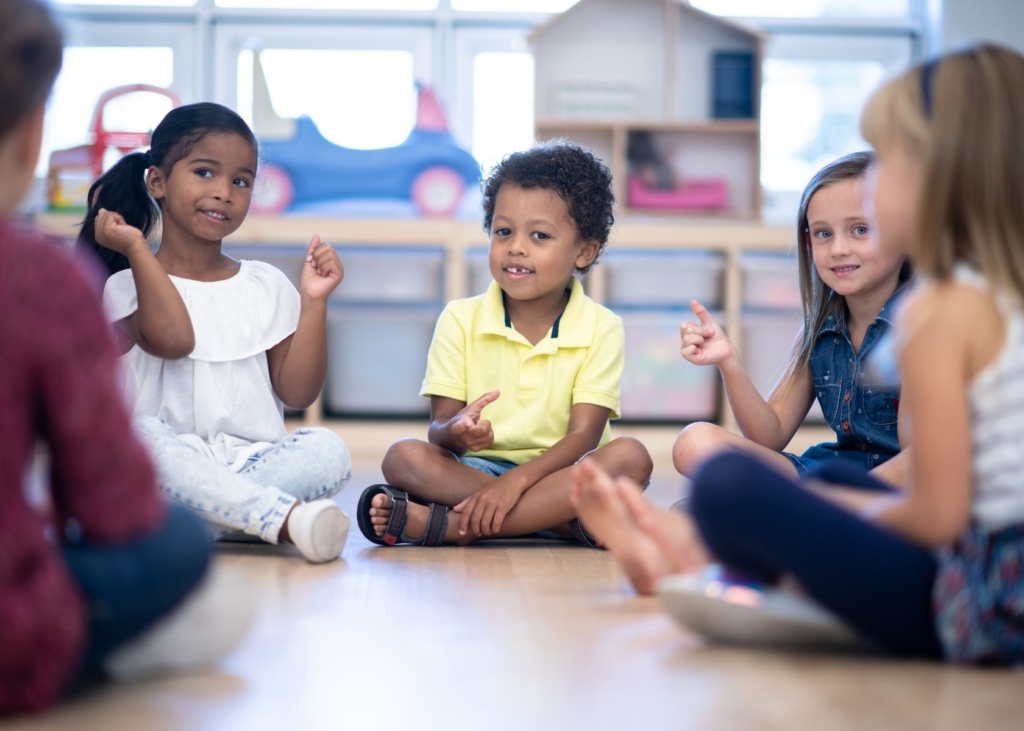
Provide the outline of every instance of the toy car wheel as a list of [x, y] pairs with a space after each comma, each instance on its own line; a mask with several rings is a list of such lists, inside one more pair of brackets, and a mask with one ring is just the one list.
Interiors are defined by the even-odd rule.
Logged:
[[418, 174], [413, 183], [411, 193], [411, 198], [421, 213], [427, 216], [449, 216], [455, 211], [461, 201], [465, 186], [463, 179], [458, 173], [450, 168], [441, 166], [434, 166], [426, 169]]
[[260, 168], [254, 188], [251, 205], [251, 212], [266, 214], [274, 214], [283, 212], [292, 202], [294, 195], [294, 190], [290, 176], [283, 169], [271, 164], [265, 164]]

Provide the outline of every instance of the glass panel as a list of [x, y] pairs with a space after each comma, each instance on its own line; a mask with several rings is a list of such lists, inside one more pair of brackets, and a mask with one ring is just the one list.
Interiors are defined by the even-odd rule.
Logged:
[[[43, 145], [38, 172], [45, 173], [51, 151], [88, 143], [93, 111], [102, 93], [117, 86], [141, 83], [167, 88], [173, 81], [173, 50], [168, 47], [98, 47], [72, 46], [65, 49], [62, 70], [56, 82], [46, 116]], [[107, 128], [122, 131], [145, 131], [154, 128], [170, 108], [169, 100], [150, 94], [135, 94], [113, 100], [105, 109], [104, 122]]]
[[[346, 147], [368, 149], [395, 146], [404, 141], [414, 125], [416, 101], [412, 54], [404, 51], [267, 49], [261, 53], [261, 62], [276, 115], [290, 118], [309, 115], [327, 140]], [[238, 108], [243, 117], [252, 122], [252, 52], [240, 53], [238, 61]]]
[[562, 12], [578, 2], [578, 0], [451, 0], [451, 7], [456, 10], [483, 12], [518, 12], [551, 13]]
[[196, 0], [52, 0], [55, 4], [72, 5], [88, 5], [129, 6], [143, 6], [150, 7], [159, 6], [163, 7], [172, 6], [192, 6], [196, 4]]
[[819, 168], [843, 154], [868, 148], [859, 133], [859, 118], [863, 104], [886, 75], [886, 66], [879, 60], [765, 59], [764, 64], [764, 81], [762, 94], [762, 182], [768, 195], [769, 208], [780, 206], [780, 197], [789, 199], [783, 206], [788, 209], [794, 192], [798, 193]]
[[907, 18], [911, 12], [911, 0], [773, 0], [769, 3], [764, 0], [690, 0], [693, 6], [711, 13], [733, 16], [810, 18], [829, 17], [875, 18]]
[[438, 0], [216, 0], [216, 4], [221, 7], [248, 8], [278, 8], [301, 9], [339, 10], [433, 10], [437, 8]]
[[509, 153], [529, 148], [533, 141], [534, 67], [532, 55], [528, 53], [502, 52], [486, 52], [476, 55], [474, 61], [473, 112], [473, 154], [486, 171]]

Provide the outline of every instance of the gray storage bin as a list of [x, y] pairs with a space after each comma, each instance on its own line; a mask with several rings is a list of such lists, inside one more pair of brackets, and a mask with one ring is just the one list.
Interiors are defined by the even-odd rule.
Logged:
[[485, 248], [466, 249], [465, 256], [467, 283], [466, 295], [471, 297], [485, 293], [493, 279], [490, 271], [489, 260], [489, 249]]
[[798, 273], [798, 263], [795, 255], [763, 253], [740, 255], [740, 265], [742, 288], [742, 300], [744, 308], [757, 309], [797, 310], [802, 307]]
[[328, 412], [339, 415], [424, 416], [429, 415], [429, 401], [418, 394], [426, 371], [427, 357], [435, 325], [441, 309], [440, 305], [418, 306], [374, 306], [333, 304], [328, 311], [328, 373], [325, 395], [325, 407]]
[[[680, 323], [693, 317], [688, 309], [654, 309], [616, 310], [623, 320], [625, 332], [626, 358], [621, 387], [621, 413], [623, 418], [647, 421], [697, 421], [714, 419], [718, 409], [718, 385], [720, 380], [717, 368], [694, 365], [684, 360], [680, 353]], [[718, 313], [712, 313], [717, 319], [722, 316]]]
[[723, 283], [726, 260], [724, 255], [710, 252], [643, 250], [611, 251], [604, 260], [607, 275], [606, 299], [607, 305], [688, 307], [691, 300], [696, 299], [711, 309], [722, 307]]
[[445, 293], [444, 282], [445, 250], [437, 248], [381, 246], [375, 247], [338, 247], [337, 250], [345, 268], [345, 277], [342, 283], [331, 295], [332, 299], [341, 302], [385, 303], [390, 302], [443, 302]]
[[[747, 372], [758, 391], [766, 398], [779, 380], [784, 376], [793, 351], [795, 340], [801, 328], [802, 316], [801, 311], [790, 311], [773, 312], [743, 312], [741, 317], [742, 337], [741, 346], [742, 360]], [[816, 400], [804, 421], [824, 423], [824, 417]]]

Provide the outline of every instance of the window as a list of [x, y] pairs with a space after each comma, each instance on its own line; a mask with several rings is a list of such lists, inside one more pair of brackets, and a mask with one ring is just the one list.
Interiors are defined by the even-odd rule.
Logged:
[[[310, 116], [326, 139], [343, 146], [364, 149], [396, 146], [406, 138], [415, 121], [415, 93], [412, 54], [404, 51], [271, 49], [261, 52], [261, 61], [275, 113], [284, 117]], [[252, 93], [253, 51], [242, 51], [238, 57], [238, 111], [260, 132], [260, 121], [252, 119]]]
[[711, 13], [731, 16], [805, 18], [906, 18], [910, 16], [912, 0], [773, 0], [769, 2], [762, 0], [690, 0], [693, 6]]
[[771, 221], [788, 222], [796, 210], [800, 193], [815, 171], [838, 156], [868, 147], [859, 134], [860, 113], [868, 97], [885, 79], [907, 67], [913, 58], [910, 38], [889, 37], [801, 35], [774, 35], [767, 45], [763, 73], [761, 120], [762, 160], [761, 178], [765, 193], [765, 218]]
[[216, 4], [221, 7], [238, 8], [272, 8], [338, 10], [354, 10], [427, 11], [437, 9], [438, 0], [216, 0]]
[[475, 57], [473, 67], [473, 154], [485, 172], [509, 153], [529, 148], [533, 142], [534, 102], [534, 67], [532, 55], [522, 52], [483, 52]]
[[542, 13], [555, 13], [562, 12], [578, 2], [578, 0], [451, 0], [451, 9], [463, 11], [492, 12], [519, 12]]
[[[168, 47], [101, 47], [80, 46], [66, 48], [62, 70], [56, 82], [46, 116], [43, 147], [38, 170], [39, 174], [45, 174], [50, 151], [83, 144], [89, 141], [89, 127], [94, 107], [102, 93], [116, 86], [141, 83], [167, 88], [172, 85], [174, 66], [174, 51]], [[108, 106], [104, 119], [108, 128], [126, 130], [152, 130], [169, 109], [169, 104], [151, 95], [134, 95], [116, 100]]]
[[127, 6], [162, 7], [173, 6], [186, 7], [195, 5], [197, 0], [50, 0], [59, 5], [86, 5]]

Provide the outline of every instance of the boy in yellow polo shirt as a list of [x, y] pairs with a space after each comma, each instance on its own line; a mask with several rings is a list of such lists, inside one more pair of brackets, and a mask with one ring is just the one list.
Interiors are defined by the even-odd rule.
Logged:
[[588, 151], [569, 142], [555, 142], [511, 155], [492, 171], [483, 191], [484, 225], [490, 236], [489, 264], [494, 281], [483, 296], [450, 302], [437, 323], [421, 395], [431, 397], [431, 421], [426, 442], [409, 438], [393, 444], [381, 465], [388, 484], [368, 487], [359, 500], [358, 517], [363, 535], [376, 544], [408, 543], [417, 545], [466, 544], [484, 537], [513, 537], [549, 529], [593, 546], [570, 501], [570, 467], [583, 458], [591, 459], [613, 475], [627, 476], [642, 484], [649, 479], [653, 464], [645, 447], [631, 438], [611, 439], [607, 421], [618, 414], [620, 381], [624, 357], [624, 333], [620, 318], [585, 295], [578, 277], [586, 274], [604, 249], [613, 220], [610, 171]]

